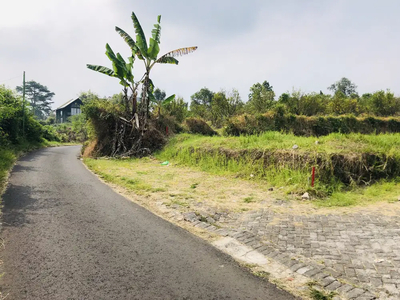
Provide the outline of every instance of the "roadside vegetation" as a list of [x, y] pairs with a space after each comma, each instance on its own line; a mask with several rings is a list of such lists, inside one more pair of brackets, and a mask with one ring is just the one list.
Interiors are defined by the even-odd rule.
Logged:
[[19, 155], [23, 153], [39, 147], [55, 145], [60, 143], [59, 137], [55, 129], [49, 125], [41, 123], [38, 116], [43, 116], [38, 104], [34, 111], [28, 102], [23, 105], [22, 97], [12, 90], [0, 85], [0, 193], [4, 186], [9, 170]]

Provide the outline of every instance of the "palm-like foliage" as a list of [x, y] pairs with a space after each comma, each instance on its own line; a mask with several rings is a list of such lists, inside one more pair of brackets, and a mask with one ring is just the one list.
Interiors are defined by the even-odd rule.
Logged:
[[[169, 52], [159, 57], [160, 48], [161, 28], [160, 22], [162, 16], [157, 16], [157, 23], [155, 24], [148, 42], [141, 26], [135, 14], [132, 12], [132, 18], [135, 34], [135, 39], [119, 27], [115, 27], [116, 31], [124, 40], [131, 49], [131, 55], [126, 62], [118, 52], [116, 55], [108, 44], [106, 46], [106, 54], [112, 63], [112, 68], [89, 64], [86, 66], [90, 69], [112, 77], [118, 78], [123, 88], [126, 111], [126, 115], [120, 116], [115, 128], [116, 133], [114, 138], [113, 155], [124, 149], [124, 155], [130, 155], [141, 152], [141, 142], [144, 135], [144, 131], [148, 128], [147, 124], [149, 116], [149, 110], [150, 102], [155, 100], [153, 93], [154, 85], [150, 77], [150, 72], [155, 64], [178, 64], [176, 57], [196, 51], [197, 47], [190, 47], [177, 49]], [[145, 67], [145, 72], [139, 81], [134, 81], [133, 68], [135, 58], [143, 62]], [[166, 99], [160, 105], [168, 103], [174, 99], [174, 94]], [[140, 106], [138, 107], [137, 102], [138, 90], [141, 86]], [[132, 107], [131, 115], [128, 114], [130, 106]], [[132, 128], [132, 130], [126, 130], [127, 126]], [[118, 122], [122, 122], [119, 126]], [[132, 145], [127, 147], [128, 144]]]
[[[150, 72], [156, 63], [165, 64], [173, 64], [177, 65], [179, 62], [176, 57], [188, 54], [196, 50], [198, 47], [192, 47], [180, 48], [169, 52], [159, 57], [160, 48], [161, 28], [160, 22], [162, 16], [157, 16], [157, 22], [154, 26], [149, 39], [149, 43], [146, 42], [146, 37], [139, 21], [133, 11], [131, 16], [136, 36], [134, 40], [127, 32], [118, 27], [114, 27], [116, 31], [125, 41], [132, 51], [132, 55], [128, 58], [129, 62], [126, 62], [119, 53], [115, 54], [108, 44], [106, 46], [106, 54], [112, 63], [112, 69], [102, 66], [88, 64], [87, 67], [90, 69], [112, 77], [116, 77], [120, 80], [120, 84], [124, 86], [126, 105], [129, 106], [127, 90], [130, 89], [132, 94], [131, 97], [133, 100], [132, 106], [133, 106], [132, 114], [136, 114], [136, 99], [138, 86], [142, 84], [141, 101], [141, 112], [146, 122], [149, 111], [149, 104], [154, 98], [152, 93], [154, 86], [150, 78]], [[134, 82], [133, 67], [135, 57], [144, 62], [146, 71], [141, 80]]]
[[150, 79], [150, 72], [156, 63], [166, 64], [167, 63], [177, 65], [179, 62], [175, 57], [191, 53], [197, 49], [197, 47], [191, 47], [176, 49], [165, 54], [158, 58], [160, 50], [161, 24], [160, 26], [161, 16], [157, 16], [157, 23], [155, 24], [148, 44], [147, 44], [145, 35], [139, 21], [134, 12], [132, 12], [132, 19], [136, 36], [136, 41], [127, 33], [119, 27], [114, 28], [120, 35], [132, 50], [132, 55], [136, 55], [139, 59], [143, 61], [145, 66], [146, 71], [141, 82], [143, 84], [142, 89], [142, 107], [146, 115], [148, 115], [150, 100], [154, 98], [152, 94], [153, 85]]

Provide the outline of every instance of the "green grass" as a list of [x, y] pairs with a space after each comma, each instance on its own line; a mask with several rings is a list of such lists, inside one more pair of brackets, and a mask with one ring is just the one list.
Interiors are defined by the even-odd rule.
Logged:
[[[107, 169], [107, 164], [110, 162], [108, 161], [85, 158], [84, 161], [86, 165], [103, 179], [108, 182], [110, 182], [124, 187], [135, 192], [139, 195], [145, 195], [148, 193], [152, 193], [166, 190], [159, 187], [152, 188], [154, 187], [140, 179], [140, 175], [138, 173], [137, 177], [129, 176], [121, 176], [118, 174]], [[123, 161], [117, 160], [118, 163], [124, 166], [129, 170], [131, 167], [131, 161], [129, 160]]]
[[385, 201], [390, 203], [392, 202], [396, 202], [400, 196], [400, 183], [396, 180], [390, 181], [382, 180], [372, 185], [367, 187], [362, 187], [356, 188], [350, 191], [339, 191], [335, 192], [329, 197], [315, 201], [316, 205], [323, 207], [337, 207], [352, 206], [360, 204], [377, 203], [375, 202]]
[[291, 150], [294, 145], [300, 146], [296, 151], [300, 151], [326, 153], [341, 153], [345, 154], [359, 152], [387, 153], [387, 155], [400, 156], [400, 134], [365, 135], [356, 133], [348, 134], [333, 133], [327, 136], [319, 137], [303, 137], [271, 131], [258, 135], [231, 137], [215, 136], [211, 137], [187, 134], [180, 134], [171, 139], [169, 144], [163, 153], [167, 154], [169, 151], [173, 151], [175, 144], [181, 147], [222, 148], [235, 150], [248, 149], [258, 149], [271, 151], [276, 150]]
[[243, 200], [243, 202], [248, 203], [250, 203], [255, 202], [254, 197], [250, 196], [249, 197], [245, 197]]
[[[285, 162], [280, 161], [279, 151], [285, 151], [291, 153], [302, 153], [311, 157], [328, 157], [333, 154], [340, 154], [357, 157], [364, 153], [382, 154], [394, 158], [400, 162], [400, 134], [363, 135], [359, 134], [333, 134], [319, 138], [311, 137], [302, 137], [276, 132], [267, 132], [260, 135], [233, 137], [208, 137], [196, 135], [184, 134], [176, 135], [161, 152], [156, 153], [156, 157], [162, 161], [168, 160], [174, 163], [189, 166], [199, 170], [218, 175], [238, 177], [260, 182], [278, 188], [290, 197], [306, 192], [310, 193], [318, 206], [325, 207], [351, 206], [382, 201], [392, 202], [397, 200], [400, 195], [400, 177], [389, 180], [381, 179], [370, 185], [360, 186], [353, 184], [347, 186], [334, 176], [327, 176], [328, 180], [321, 182], [317, 180], [314, 187], [310, 186], [311, 169], [312, 165], [298, 163], [293, 160], [293, 167], [287, 157]], [[276, 160], [269, 165], [264, 165], [252, 157], [252, 150], [276, 153]], [[292, 150], [293, 145], [298, 145], [298, 149]], [[218, 149], [224, 149], [225, 153], [221, 154]], [[232, 153], [227, 156], [226, 151], [231, 151]], [[245, 202], [251, 200], [245, 198]]]
[[43, 146], [52, 147], [65, 146], [69, 146], [80, 145], [80, 143], [76, 143], [68, 142], [69, 143], [64, 142], [50, 141], [44, 140], [43, 145]]
[[15, 152], [9, 149], [1, 149], [0, 147], [0, 195], [3, 188], [9, 171], [13, 164], [16, 159], [16, 155]]
[[[226, 138], [220, 137], [209, 137], [193, 136], [185, 134], [174, 137], [164, 150], [155, 155], [161, 160], [169, 159], [176, 163], [194, 167], [202, 171], [208, 172], [217, 175], [227, 176], [232, 175], [236, 177], [245, 178], [252, 180], [259, 180], [266, 181], [269, 185], [283, 188], [287, 194], [296, 193], [301, 193], [307, 191], [317, 194], [329, 194], [342, 189], [342, 184], [336, 181], [332, 181], [332, 185], [328, 186], [321, 184], [317, 182], [314, 189], [310, 189], [310, 173], [303, 169], [293, 169], [286, 166], [270, 166], [266, 168], [261, 164], [253, 162], [250, 156], [242, 156], [235, 159], [229, 159], [222, 155], [214, 153], [212, 154], [205, 152], [201, 154], [193, 155], [193, 151], [190, 147], [198, 147], [204, 149], [223, 147], [228, 148], [239, 143], [234, 139], [242, 140], [245, 137], [230, 137]], [[275, 145], [265, 144], [272, 149], [277, 149], [279, 143], [275, 142]], [[271, 133], [271, 136], [284, 136], [281, 138], [288, 138], [283, 135], [278, 133]], [[265, 134], [260, 138], [264, 138], [269, 134]], [[257, 145], [257, 142], [250, 145]], [[226, 139], [226, 143], [222, 142]], [[263, 140], [264, 145], [266, 140]], [[239, 148], [234, 149], [239, 151]]]
[[310, 288], [310, 295], [312, 299], [317, 300], [332, 300], [335, 295], [335, 293], [333, 292], [325, 293], [319, 290], [312, 288]]

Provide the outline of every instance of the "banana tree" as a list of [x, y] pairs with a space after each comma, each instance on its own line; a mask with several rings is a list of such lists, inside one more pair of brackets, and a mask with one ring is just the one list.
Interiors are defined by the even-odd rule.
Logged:
[[[145, 131], [150, 127], [147, 126], [149, 115], [150, 102], [154, 97], [153, 93], [154, 85], [150, 77], [150, 73], [153, 67], [157, 64], [178, 64], [176, 57], [196, 51], [197, 47], [178, 48], [159, 57], [160, 47], [161, 25], [160, 27], [161, 16], [158, 16], [157, 20], [148, 43], [142, 28], [135, 14], [132, 12], [132, 19], [135, 32], [135, 39], [119, 27], [115, 27], [116, 32], [121, 36], [131, 49], [131, 55], [126, 62], [118, 52], [116, 55], [108, 44], [106, 46], [106, 54], [112, 63], [112, 69], [102, 66], [88, 64], [87, 67], [90, 69], [112, 77], [118, 78], [120, 83], [123, 87], [126, 110], [126, 116], [119, 116], [119, 120], [116, 120], [114, 143], [112, 155], [116, 155], [122, 152], [123, 155], [142, 155], [139, 153], [149, 152], [147, 148], [142, 148], [142, 140], [152, 135]], [[135, 58], [143, 62], [145, 67], [145, 72], [139, 80], [135, 81], [133, 74], [133, 69]], [[174, 95], [164, 100], [165, 104], [173, 100]], [[138, 106], [139, 87], [141, 89], [140, 102]], [[130, 105], [132, 105], [132, 111], [129, 112]]]
[[[133, 67], [135, 56], [131, 55], [128, 59], [128, 64], [119, 53], [115, 54], [107, 42], [106, 47], [106, 53], [105, 53], [112, 63], [113, 69], [106, 67], [97, 65], [93, 65], [87, 64], [87, 68], [101, 73], [113, 77], [117, 78], [121, 81], [119, 82], [123, 87], [125, 106], [127, 113], [129, 110], [129, 96], [128, 92], [130, 89], [134, 98], [137, 87], [134, 82]], [[132, 104], [133, 110], [135, 110], [135, 106], [134, 103]]]
[[161, 114], [161, 108], [163, 107], [174, 100], [175, 98], [175, 94], [172, 95], [166, 98], [165, 97], [165, 92], [164, 94], [164, 98], [162, 99], [157, 98], [156, 95], [156, 90], [154, 93], [151, 88], [149, 92], [149, 100], [155, 104], [157, 111], [157, 115], [160, 116]]
[[132, 19], [136, 36], [136, 41], [127, 33], [119, 27], [115, 27], [115, 29], [130, 47], [132, 51], [132, 55], [136, 55], [139, 60], [143, 61], [145, 68], [145, 73], [139, 83], [142, 83], [141, 101], [140, 110], [145, 126], [146, 125], [149, 114], [150, 99], [155, 97], [152, 94], [152, 90], [154, 86], [150, 78], [150, 72], [155, 65], [156, 64], [173, 64], [177, 65], [179, 62], [175, 57], [188, 54], [196, 50], [198, 47], [192, 47], [180, 48], [169, 52], [159, 57], [160, 48], [161, 26], [160, 24], [161, 18], [160, 14], [157, 18], [157, 22], [154, 26], [151, 37], [148, 44], [147, 44], [145, 35], [139, 21], [134, 12], [132, 12]]

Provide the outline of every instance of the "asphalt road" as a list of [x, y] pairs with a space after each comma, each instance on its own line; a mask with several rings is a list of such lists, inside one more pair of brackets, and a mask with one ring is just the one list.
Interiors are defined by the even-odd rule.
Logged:
[[86, 169], [77, 157], [80, 147], [61, 147], [38, 150], [20, 159], [12, 172], [8, 188], [3, 196], [2, 237], [5, 249], [0, 252], [5, 274], [2, 278], [3, 295], [9, 294], [6, 299], [192, 299], [294, 299], [291, 295], [248, 273], [229, 257], [200, 239], [127, 200], [102, 183]]

